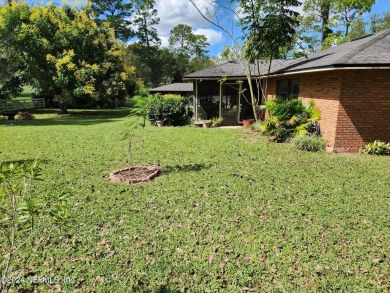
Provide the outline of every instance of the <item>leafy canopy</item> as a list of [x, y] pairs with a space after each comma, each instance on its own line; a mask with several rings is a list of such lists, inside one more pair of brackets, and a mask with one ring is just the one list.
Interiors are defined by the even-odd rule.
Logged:
[[245, 48], [245, 59], [252, 63], [260, 59], [273, 59], [279, 57], [282, 48], [291, 46], [292, 44], [298, 23], [297, 18], [299, 14], [290, 8], [294, 6], [298, 6], [300, 2], [296, 0], [260, 0], [256, 1], [241, 0], [237, 1], [242, 9], [243, 17], [239, 20], [244, 32]]
[[104, 106], [120, 103], [128, 93], [136, 87], [135, 67], [124, 67], [122, 46], [115, 40], [114, 31], [104, 24], [100, 26], [83, 11], [78, 11], [67, 6], [57, 7], [53, 5], [45, 6], [29, 6], [22, 2], [16, 2], [11, 6], [5, 5], [0, 10], [0, 48], [9, 48], [10, 60], [17, 60], [19, 67], [24, 69], [24, 76], [32, 85], [36, 91], [50, 93], [61, 106], [62, 111], [66, 112], [68, 106], [79, 101], [98, 101]]

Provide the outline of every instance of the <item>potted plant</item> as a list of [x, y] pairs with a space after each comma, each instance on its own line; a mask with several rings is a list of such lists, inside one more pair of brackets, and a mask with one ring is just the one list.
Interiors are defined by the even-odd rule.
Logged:
[[205, 128], [209, 128], [210, 127], [212, 122], [209, 120], [204, 120], [203, 123], [203, 127]]
[[255, 119], [251, 119], [253, 118], [249, 119], [243, 119], [243, 127], [248, 127], [252, 125], [254, 123]]
[[164, 120], [157, 120], [156, 123], [157, 127], [163, 127], [164, 125]]

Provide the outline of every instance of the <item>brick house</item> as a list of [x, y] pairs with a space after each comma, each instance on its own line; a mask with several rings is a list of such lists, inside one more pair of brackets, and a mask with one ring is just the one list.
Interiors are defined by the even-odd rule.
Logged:
[[[377, 139], [390, 142], [390, 30], [386, 30], [376, 34], [357, 39], [298, 59], [290, 60], [275, 60], [272, 64], [268, 82], [267, 97], [284, 96], [291, 98], [301, 98], [305, 102], [312, 99], [321, 111], [321, 118], [320, 122], [321, 132], [331, 148], [340, 151], [356, 151], [365, 143]], [[194, 94], [198, 103], [207, 95], [219, 105], [219, 116], [226, 117], [230, 122], [241, 123], [249, 111], [245, 112], [248, 107], [247, 98], [243, 97], [242, 89], [248, 88], [245, 71], [239, 62], [232, 61], [183, 76], [185, 80], [194, 82]], [[267, 68], [263, 65], [260, 72], [266, 72]], [[223, 77], [227, 81], [223, 83], [217, 82]], [[264, 76], [260, 76], [260, 80], [264, 81]]]

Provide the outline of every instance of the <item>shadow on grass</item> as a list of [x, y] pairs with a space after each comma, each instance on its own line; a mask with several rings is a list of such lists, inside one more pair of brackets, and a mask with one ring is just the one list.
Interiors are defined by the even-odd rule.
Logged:
[[201, 164], [190, 164], [186, 165], [179, 165], [169, 166], [163, 167], [162, 174], [165, 174], [176, 173], [200, 171], [205, 169], [209, 169], [211, 167], [210, 163], [209, 165]]
[[182, 292], [178, 289], [171, 289], [166, 286], [160, 286], [157, 290], [156, 292], [159, 293], [177, 293]]
[[[19, 160], [5, 161], [1, 161], [0, 159], [0, 164], [6, 164], [4, 165], [11, 164], [31, 164], [35, 162], [37, 160], [33, 159], [22, 159], [24, 160]], [[38, 159], [37, 161], [42, 164], [47, 164], [49, 161], [50, 160], [42, 159]]]
[[47, 108], [43, 109], [37, 109], [29, 111], [28, 112], [38, 117], [33, 120], [0, 120], [0, 125], [31, 126], [41, 126], [64, 125], [91, 125], [116, 121], [125, 117], [129, 116], [130, 110], [129, 108], [105, 109], [100, 109], [82, 110], [72, 109], [68, 111], [68, 114], [59, 114], [58, 109]]
[[[160, 286], [154, 290], [152, 292], [160, 293], [178, 293], [182, 292], [181, 290], [173, 288], [173, 289], [166, 285], [162, 285]], [[134, 291], [137, 292], [151, 292], [150, 290], [147, 289], [141, 286], [139, 287], [133, 287]]]

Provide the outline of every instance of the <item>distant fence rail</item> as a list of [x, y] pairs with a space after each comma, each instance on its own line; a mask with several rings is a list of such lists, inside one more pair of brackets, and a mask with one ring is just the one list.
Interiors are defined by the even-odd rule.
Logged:
[[0, 113], [4, 116], [8, 116], [8, 120], [13, 120], [15, 115], [20, 111], [24, 111], [26, 110], [40, 108], [44, 108], [45, 106], [45, 102], [44, 98], [32, 98], [30, 99], [25, 99], [11, 100], [3, 102], [0, 102]]

